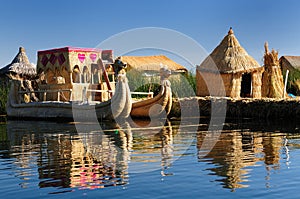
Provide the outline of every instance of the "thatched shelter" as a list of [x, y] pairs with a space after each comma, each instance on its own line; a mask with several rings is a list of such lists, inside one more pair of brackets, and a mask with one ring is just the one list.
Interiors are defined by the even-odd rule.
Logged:
[[122, 56], [121, 59], [122, 61], [127, 63], [128, 69], [128, 70], [133, 69], [134, 69], [146, 72], [159, 72], [162, 65], [166, 66], [172, 71], [187, 73], [187, 69], [183, 66], [175, 62], [164, 55], [155, 55], [153, 56]]
[[26, 50], [22, 47], [20, 47], [18, 53], [12, 61], [11, 63], [4, 67], [0, 69], [0, 73], [1, 83], [7, 85], [9, 79], [28, 79], [35, 77], [36, 73], [36, 69], [34, 64], [30, 63], [25, 51]]
[[264, 66], [265, 70], [264, 70], [262, 78], [262, 97], [275, 98], [280, 98], [284, 97], [284, 86], [282, 72], [279, 63], [278, 56], [278, 52], [273, 49], [272, 49], [271, 53], [268, 48], [268, 44], [266, 41], [265, 45], [264, 64]]
[[220, 82], [223, 82], [225, 89], [225, 95], [234, 98], [246, 97], [261, 98], [262, 73], [264, 69], [255, 59], [250, 56], [240, 44], [236, 38], [231, 27], [228, 33], [217, 47], [213, 51], [197, 68], [196, 76], [197, 82], [197, 96], [221, 95], [223, 91]]
[[289, 70], [287, 92], [292, 93], [295, 95], [300, 95], [300, 56], [283, 56], [279, 59], [279, 63], [281, 67], [283, 74], [286, 74], [286, 71]]

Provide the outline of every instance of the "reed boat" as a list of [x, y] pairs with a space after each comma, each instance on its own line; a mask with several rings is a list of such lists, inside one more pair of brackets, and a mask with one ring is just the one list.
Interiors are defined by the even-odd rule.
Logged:
[[12, 80], [7, 105], [7, 116], [10, 118], [25, 118], [48, 119], [58, 120], [64, 118], [74, 120], [90, 120], [95, 118], [99, 119], [110, 120], [120, 117], [125, 118], [129, 116], [131, 109], [131, 95], [123, 65], [118, 65], [119, 69], [117, 78], [117, 82], [115, 82], [114, 72], [110, 71], [108, 66], [114, 63], [106, 58], [112, 58], [111, 51], [102, 51], [98, 49], [87, 49], [67, 47], [64, 48], [54, 49], [38, 52], [38, 58], [37, 69], [39, 76], [38, 82], [34, 88], [32, 81], [26, 80]]
[[[118, 117], [128, 117], [131, 109], [131, 100], [130, 91], [125, 77], [120, 77], [116, 87], [115, 92], [111, 99], [103, 102], [99, 102], [95, 101], [91, 102], [77, 101], [43, 101], [31, 102], [27, 103], [21, 102], [20, 97], [27, 91], [20, 91], [20, 80], [19, 82], [15, 80], [11, 82], [11, 86], [7, 106], [7, 116], [10, 118], [29, 118], [52, 119], [72, 119], [76, 118], [80, 120], [84, 119], [85, 120], [93, 119], [94, 118], [111, 120]], [[58, 92], [66, 92], [66, 90], [55, 90]], [[35, 92], [48, 92], [46, 91], [38, 90], [40, 91]]]

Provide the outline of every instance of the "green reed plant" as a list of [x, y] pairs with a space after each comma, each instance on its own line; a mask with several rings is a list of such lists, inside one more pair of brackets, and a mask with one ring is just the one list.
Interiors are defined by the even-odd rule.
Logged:
[[196, 76], [190, 72], [189, 73], [183, 74], [179, 73], [181, 74], [172, 75], [169, 79], [171, 83], [171, 86], [174, 97], [180, 98], [187, 97], [195, 96], [196, 88]]
[[[160, 81], [160, 77], [158, 73], [156, 74], [150, 74], [146, 75], [144, 72], [136, 70], [129, 70], [131, 71], [127, 72], [127, 77], [129, 82], [129, 86], [131, 91], [146, 92], [150, 92], [148, 91], [154, 92], [154, 95], [159, 89]], [[172, 74], [169, 78], [171, 85], [173, 96], [178, 98], [195, 96], [196, 84], [196, 76], [190, 72], [191, 73], [181, 74], [183, 73]], [[143, 97], [145, 96], [133, 95], [132, 98], [138, 98]]]

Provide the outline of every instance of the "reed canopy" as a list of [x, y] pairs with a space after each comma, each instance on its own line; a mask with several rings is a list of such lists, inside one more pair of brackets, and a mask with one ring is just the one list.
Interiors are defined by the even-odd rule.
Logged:
[[235, 36], [232, 28], [231, 28], [221, 42], [213, 51], [197, 68], [196, 76], [197, 84], [196, 90], [198, 96], [208, 96], [212, 95], [221, 96], [223, 95], [234, 98], [246, 97], [261, 98], [261, 86], [262, 84], [261, 79], [264, 68], [258, 64], [256, 60], [248, 54], [244, 48], [240, 44]]
[[122, 61], [127, 63], [128, 69], [134, 69], [142, 71], [154, 71], [159, 72], [162, 65], [167, 67], [172, 71], [187, 73], [187, 69], [183, 66], [177, 63], [166, 56], [164, 55], [155, 55], [153, 56], [122, 56], [120, 57]]

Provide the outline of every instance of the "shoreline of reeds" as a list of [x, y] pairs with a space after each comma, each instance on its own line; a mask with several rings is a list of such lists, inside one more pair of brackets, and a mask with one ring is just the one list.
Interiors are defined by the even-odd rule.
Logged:
[[210, 117], [213, 116], [220, 116], [228, 118], [247, 118], [261, 120], [268, 120], [272, 119], [277, 120], [289, 120], [291, 119], [296, 120], [300, 120], [300, 100], [297, 98], [282, 98], [278, 99], [274, 98], [263, 98], [259, 99], [247, 98], [236, 99], [225, 97], [191, 97], [187, 98], [181, 98], [173, 100], [173, 106], [169, 117], [181, 117], [181, 110], [183, 107], [185, 112], [192, 112], [196, 110], [199, 110], [197, 114], [200, 116]]

